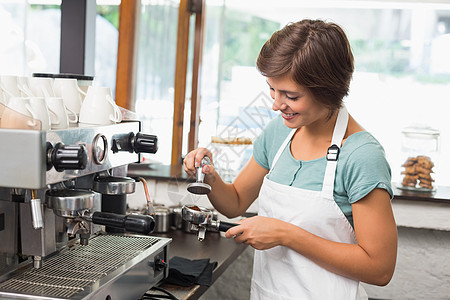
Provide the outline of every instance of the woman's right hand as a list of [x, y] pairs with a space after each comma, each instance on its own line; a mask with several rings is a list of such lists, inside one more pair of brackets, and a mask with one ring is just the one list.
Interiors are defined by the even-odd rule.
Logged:
[[202, 169], [203, 173], [206, 174], [210, 174], [214, 172], [215, 171], [213, 163], [212, 154], [208, 149], [204, 148], [197, 148], [186, 155], [183, 161], [184, 169], [186, 173], [190, 176], [196, 175], [197, 169], [201, 164], [202, 159], [206, 156], [210, 159], [211, 163], [211, 165], [204, 165]]

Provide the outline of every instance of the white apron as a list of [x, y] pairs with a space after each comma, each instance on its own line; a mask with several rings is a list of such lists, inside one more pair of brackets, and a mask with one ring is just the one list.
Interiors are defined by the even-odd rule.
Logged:
[[[255, 250], [251, 295], [251, 300], [268, 299], [305, 299], [322, 300], [357, 299], [359, 282], [328, 271], [296, 252], [286, 247], [278, 246], [267, 250]], [[259, 208], [258, 215], [279, 219], [296, 225], [311, 233], [329, 240], [344, 243], [356, 243], [356, 237], [352, 227], [334, 200], [333, 193], [336, 165], [339, 149], [331, 146], [328, 151], [327, 162], [322, 191], [312, 191], [276, 183], [265, 177], [259, 195]], [[343, 107], [339, 112], [333, 134], [331, 145], [341, 146], [343, 137], [347, 128], [348, 116], [347, 110]], [[288, 145], [296, 129], [293, 129], [276, 154], [272, 166], [272, 170], [285, 147]]]

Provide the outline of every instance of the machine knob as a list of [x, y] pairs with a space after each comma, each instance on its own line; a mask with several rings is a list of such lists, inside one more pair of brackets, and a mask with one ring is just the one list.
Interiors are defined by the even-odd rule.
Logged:
[[77, 146], [69, 145], [64, 145], [61, 143], [57, 143], [53, 148], [49, 150], [49, 156], [51, 163], [55, 168], [59, 172], [66, 170], [81, 170], [85, 169], [87, 164], [88, 158], [88, 153], [86, 147], [83, 145], [75, 145]]
[[160, 271], [165, 269], [166, 267], [167, 269], [167, 263], [164, 259], [160, 258], [155, 258], [154, 267], [155, 271]]
[[145, 134], [141, 133], [137, 133], [134, 137], [133, 141], [132, 142], [132, 148], [133, 146], [135, 152], [138, 153], [151, 153], [153, 154], [157, 152], [158, 148], [158, 140], [157, 136], [153, 135]]

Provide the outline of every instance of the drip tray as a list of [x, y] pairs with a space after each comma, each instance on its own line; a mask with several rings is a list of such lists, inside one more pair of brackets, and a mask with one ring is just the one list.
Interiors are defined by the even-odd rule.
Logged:
[[[0, 295], [23, 294], [28, 294], [27, 299], [31, 298], [42, 299], [41, 297], [64, 299], [72, 298], [77, 299], [89, 299], [85, 296], [97, 290], [108, 281], [114, 280], [118, 276], [123, 275], [124, 271], [133, 266], [132, 260], [139, 256], [145, 258], [156, 252], [169, 243], [170, 239], [143, 236], [123, 235], [97, 235], [90, 239], [88, 245], [82, 245], [78, 243], [62, 251], [57, 255], [45, 260], [41, 268], [36, 269], [29, 267], [0, 284]], [[147, 269], [153, 270], [146, 261]], [[119, 273], [113, 277], [111, 273]], [[107, 276], [112, 277], [105, 280]]]

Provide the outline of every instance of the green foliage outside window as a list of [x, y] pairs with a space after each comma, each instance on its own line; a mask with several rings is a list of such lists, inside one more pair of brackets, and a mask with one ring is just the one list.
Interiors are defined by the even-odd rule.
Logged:
[[224, 29], [224, 44], [225, 46], [223, 50], [223, 80], [231, 80], [231, 71], [233, 66], [255, 66], [257, 56], [261, 48], [265, 42], [272, 34], [272, 33], [280, 28], [280, 24], [276, 22], [265, 19], [236, 12], [230, 12], [226, 14]]
[[117, 29], [119, 28], [119, 6], [117, 5], [97, 5], [97, 14], [100, 15], [106, 19]]

